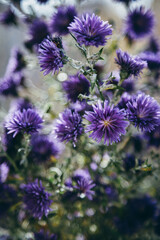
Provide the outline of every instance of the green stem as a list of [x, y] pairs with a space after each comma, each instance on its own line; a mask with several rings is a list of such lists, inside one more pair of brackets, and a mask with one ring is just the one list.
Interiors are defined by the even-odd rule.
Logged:
[[11, 164], [14, 168], [15, 171], [18, 172], [18, 169], [15, 163], [10, 156], [6, 153], [4, 153], [4, 157], [5, 155], [6, 157]]

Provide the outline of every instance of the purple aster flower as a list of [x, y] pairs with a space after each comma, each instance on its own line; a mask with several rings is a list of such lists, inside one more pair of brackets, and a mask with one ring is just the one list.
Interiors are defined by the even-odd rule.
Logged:
[[143, 60], [146, 61], [148, 65], [148, 68], [151, 70], [156, 70], [160, 69], [160, 52], [158, 52], [156, 53], [147, 51], [142, 53], [138, 56]]
[[132, 11], [130, 11], [126, 20], [125, 32], [127, 36], [132, 39], [137, 39], [141, 38], [146, 37], [151, 34], [155, 23], [154, 16], [151, 10], [149, 10], [145, 11], [144, 7], [141, 6], [140, 8], [137, 8]]
[[69, 80], [68, 80], [63, 83], [63, 87], [67, 94], [67, 98], [73, 102], [76, 102], [78, 99], [79, 94], [84, 94], [89, 95], [89, 90], [90, 84], [89, 82], [83, 74], [76, 73], [78, 74], [70, 76], [69, 75]]
[[40, 19], [35, 19], [30, 25], [29, 31], [30, 39], [25, 42], [25, 46], [30, 50], [32, 50], [33, 46], [37, 44], [39, 44], [49, 35], [49, 31], [48, 26], [45, 21], [44, 21]]
[[44, 232], [44, 230], [39, 231], [41, 232], [35, 233], [34, 232], [34, 236], [35, 240], [57, 240], [57, 235], [55, 234], [51, 234], [51, 236], [48, 232]]
[[38, 179], [36, 179], [35, 182], [31, 183], [29, 183], [23, 187], [24, 193], [24, 202], [26, 206], [26, 208], [33, 217], [36, 218], [41, 219], [44, 214], [46, 217], [51, 210], [50, 206], [53, 201], [48, 198], [52, 195], [51, 194], [47, 192], [43, 186], [41, 181], [40, 180], [38, 184]]
[[9, 9], [4, 12], [0, 14], [0, 23], [4, 24], [5, 25], [17, 25], [17, 18], [14, 12], [10, 7]]
[[[57, 43], [54, 42], [54, 38], [53, 41], [51, 38], [47, 38], [40, 44], [38, 52], [39, 52], [39, 61], [41, 69], [41, 71], [44, 71], [44, 73], [42, 74], [46, 75], [52, 72], [52, 74], [54, 74], [60, 70], [66, 62], [64, 54], [62, 48], [57, 47]], [[61, 43], [60, 37], [59, 40]], [[61, 45], [62, 47], [62, 44]]]
[[155, 128], [152, 132], [148, 133], [145, 134], [145, 138], [147, 139], [147, 142], [149, 146], [154, 146], [158, 148], [160, 145], [160, 125], [156, 127]]
[[57, 122], [56, 129], [55, 127], [55, 132], [57, 136], [57, 137], [61, 142], [65, 141], [67, 142], [72, 141], [74, 146], [75, 146], [76, 143], [78, 138], [83, 132], [83, 128], [81, 116], [75, 111], [71, 111], [70, 109], [66, 109], [64, 112], [59, 115], [59, 119]]
[[9, 169], [8, 165], [4, 162], [1, 164], [0, 165], [0, 182], [3, 183], [6, 181], [7, 177], [8, 177]]
[[92, 190], [90, 190], [96, 186], [96, 184], [94, 184], [92, 180], [85, 178], [81, 177], [83, 178], [79, 178], [76, 182], [76, 185], [73, 186], [74, 189], [77, 189], [80, 195], [80, 196], [85, 197], [85, 196], [90, 200], [94, 199], [93, 198], [93, 195], [96, 193]]
[[84, 15], [83, 14], [81, 18], [75, 17], [74, 21], [72, 22], [68, 28], [70, 32], [72, 32], [76, 38], [78, 43], [82, 45], [83, 44], [87, 46], [94, 46], [98, 47], [102, 45], [103, 46], [104, 46], [109, 38], [109, 37], [106, 36], [112, 35], [112, 30], [111, 25], [109, 25], [108, 21], [105, 22], [101, 20], [101, 18], [93, 13], [94, 14], [88, 14], [88, 13]]
[[97, 105], [93, 105], [93, 111], [86, 111], [85, 117], [90, 123], [91, 121], [90, 125], [87, 126], [86, 131], [87, 132], [93, 132], [88, 136], [99, 142], [100, 142], [104, 135], [104, 144], [107, 143], [107, 147], [111, 143], [120, 141], [120, 136], [126, 134], [126, 130], [124, 129], [128, 126], [128, 122], [125, 119], [125, 115], [123, 111], [124, 110], [120, 110], [116, 107], [113, 106], [115, 105], [109, 106], [108, 101], [104, 101], [104, 105], [103, 107], [100, 101], [99, 101]]
[[155, 127], [159, 125], [160, 123], [160, 107], [156, 100], [148, 95], [145, 95], [144, 93], [140, 93], [137, 95], [132, 96], [132, 97], [127, 104], [127, 114], [128, 118], [135, 126], [136, 127], [142, 131], [146, 131], [149, 132], [155, 129]]
[[134, 168], [136, 164], [135, 157], [133, 154], [128, 154], [130, 153], [126, 154], [125, 158], [123, 158], [123, 166], [126, 171], [128, 171], [133, 168]]
[[51, 159], [52, 157], [56, 157], [59, 151], [57, 150], [59, 150], [55, 143], [46, 135], [40, 134], [42, 135], [37, 134], [33, 134], [31, 140], [30, 146], [31, 144], [31, 151], [29, 156], [31, 159], [32, 160], [40, 163], [44, 163]]
[[24, 78], [23, 73], [22, 75], [19, 71], [19, 73], [11, 73], [8, 75], [7, 75], [1, 80], [0, 85], [0, 94], [4, 95], [5, 96], [18, 96], [18, 88], [23, 85], [24, 85]]
[[116, 57], [115, 60], [116, 64], [118, 64], [120, 68], [120, 72], [121, 78], [126, 79], [131, 75], [134, 75], [136, 78], [141, 73], [142, 69], [146, 67], [147, 65], [147, 63], [139, 58], [140, 57], [135, 56], [135, 57], [130, 55], [126, 52], [124, 52], [120, 49], [116, 51], [117, 55], [117, 59]]
[[73, 22], [75, 16], [77, 16], [77, 12], [74, 6], [60, 6], [57, 10], [57, 11], [53, 16], [51, 20], [50, 26], [53, 33], [56, 33], [60, 35], [65, 35], [69, 33], [69, 32], [68, 28], [71, 22]]
[[90, 174], [88, 170], [89, 169], [77, 169], [75, 172], [74, 170], [73, 177], [72, 176], [73, 180], [78, 180], [82, 178], [84, 178], [90, 180], [91, 178]]
[[23, 111], [18, 110], [12, 115], [9, 118], [5, 125], [8, 131], [8, 134], [13, 134], [13, 138], [14, 137], [19, 133], [24, 133], [31, 134], [38, 131], [42, 126], [41, 125], [43, 122], [42, 118], [39, 115], [35, 110], [31, 109], [23, 109]]
[[8, 63], [6, 73], [6, 75], [16, 72], [18, 72], [25, 68], [26, 64], [25, 60], [24, 59], [23, 53], [17, 48], [13, 48], [11, 52], [11, 56]]

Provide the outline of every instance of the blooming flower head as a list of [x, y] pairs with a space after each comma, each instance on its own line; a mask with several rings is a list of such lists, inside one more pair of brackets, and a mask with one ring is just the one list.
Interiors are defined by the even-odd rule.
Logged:
[[92, 190], [90, 190], [96, 186], [96, 184], [94, 184], [92, 180], [85, 178], [80, 178], [76, 181], [76, 185], [73, 186], [74, 189], [77, 189], [80, 194], [80, 196], [83, 196], [83, 193], [85, 198], [85, 196], [90, 200], [94, 199], [93, 198], [93, 195], [96, 193]]
[[8, 134], [13, 134], [13, 138], [14, 137], [19, 133], [24, 133], [31, 134], [38, 131], [42, 126], [41, 125], [43, 121], [39, 114], [34, 111], [36, 110], [30, 109], [23, 109], [23, 111], [18, 110], [12, 115], [9, 118], [5, 125], [8, 131]]
[[92, 14], [88, 14], [88, 13], [84, 15], [83, 14], [81, 18], [75, 17], [74, 21], [72, 22], [68, 28], [70, 32], [72, 32], [76, 38], [79, 44], [81, 45], [83, 44], [87, 46], [94, 46], [98, 47], [100, 46], [104, 46], [109, 38], [108, 36], [112, 34], [112, 29], [110, 24], [106, 21], [105, 23], [98, 15], [97, 17], [94, 13]]
[[155, 53], [150, 51], [146, 51], [146, 52], [141, 53], [139, 57], [143, 60], [147, 62], [148, 66], [149, 69], [151, 70], [155, 70], [160, 69], [160, 52]]
[[79, 94], [84, 94], [88, 95], [89, 94], [89, 90], [90, 84], [88, 80], [87, 80], [83, 74], [76, 73], [78, 74], [70, 76], [69, 75], [69, 80], [68, 80], [63, 83], [63, 87], [67, 94], [67, 98], [73, 102], [76, 102], [78, 99]]
[[57, 11], [53, 16], [51, 20], [50, 26], [53, 33], [56, 33], [60, 35], [65, 35], [69, 33], [69, 32], [68, 28], [71, 22], [73, 22], [75, 16], [77, 16], [77, 12], [74, 6], [60, 6], [57, 10]]
[[58, 152], [58, 148], [54, 142], [50, 140], [48, 136], [46, 135], [40, 134], [42, 135], [37, 134], [33, 134], [31, 140], [31, 150], [30, 155], [31, 159], [35, 161], [40, 163], [44, 163], [49, 160], [53, 157], [57, 156]]
[[135, 95], [131, 97], [131, 98], [127, 104], [127, 114], [128, 118], [135, 126], [136, 127], [142, 131], [146, 131], [149, 132], [155, 129], [155, 127], [159, 125], [160, 123], [160, 107], [156, 100], [148, 95], [143, 94], [145, 93], [140, 93], [137, 95]]
[[132, 11], [130, 11], [126, 20], [126, 24], [125, 31], [126, 35], [130, 37], [129, 38], [133, 39], [137, 39], [145, 37], [151, 34], [154, 26], [155, 20], [154, 22], [154, 17], [152, 11], [150, 10], [145, 11], [144, 7], [139, 7], [141, 8], [137, 8]]
[[[66, 63], [64, 54], [62, 48], [57, 47], [57, 43], [55, 43], [53, 39], [53, 42], [52, 39], [48, 38], [47, 38], [40, 44], [38, 52], [39, 54], [39, 61], [41, 69], [41, 71], [44, 71], [44, 73], [42, 74], [46, 75], [52, 72], [52, 74], [54, 74], [60, 70], [63, 66]], [[61, 42], [60, 38], [59, 39]]]
[[122, 52], [121, 48], [116, 51], [117, 55], [117, 58], [115, 58], [115, 62], [119, 65], [122, 78], [124, 76], [125, 79], [129, 77], [130, 75], [134, 75], [136, 78], [141, 73], [142, 69], [146, 67], [147, 65], [147, 63], [139, 58], [138, 56], [134, 57], [130, 55], [126, 52]]
[[23, 199], [26, 206], [26, 208], [33, 217], [36, 218], [41, 219], [43, 215], [47, 216], [50, 211], [51, 211], [50, 206], [52, 202], [53, 201], [48, 198], [52, 195], [51, 194], [47, 192], [43, 186], [41, 181], [40, 180], [38, 184], [38, 179], [36, 179], [35, 182], [31, 183], [29, 183], [23, 187], [24, 193], [24, 199]]
[[44, 230], [39, 231], [41, 232], [35, 233], [34, 234], [35, 240], [57, 240], [57, 235], [55, 234], [51, 234], [51, 236], [48, 232], [44, 232]]
[[60, 114], [59, 119], [57, 122], [56, 129], [55, 127], [55, 132], [57, 136], [57, 137], [61, 142], [65, 141], [67, 142], [72, 141], [74, 146], [75, 146], [76, 143], [78, 138], [83, 132], [83, 128], [81, 116], [75, 111], [71, 111], [70, 109], [66, 109], [63, 113]]
[[125, 134], [126, 132], [125, 128], [128, 126], [128, 122], [125, 120], [125, 116], [123, 112], [123, 110], [120, 110], [116, 107], [113, 106], [115, 105], [109, 106], [108, 101], [104, 101], [104, 107], [99, 100], [98, 105], [93, 105], [93, 111], [86, 111], [86, 113], [84, 117], [90, 122], [91, 122], [86, 128], [86, 132], [93, 132], [88, 136], [99, 142], [100, 142], [104, 135], [104, 144], [107, 143], [107, 145], [120, 141], [120, 136]]
[[4, 24], [5, 25], [17, 25], [17, 18], [15, 14], [11, 8], [9, 8], [9, 9], [2, 13], [1, 12], [0, 19], [0, 23]]

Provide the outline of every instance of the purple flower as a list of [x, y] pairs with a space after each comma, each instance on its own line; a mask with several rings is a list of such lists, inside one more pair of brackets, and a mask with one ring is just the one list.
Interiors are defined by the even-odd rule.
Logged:
[[30, 25], [29, 31], [30, 39], [25, 42], [25, 46], [30, 50], [32, 50], [33, 46], [37, 44], [39, 44], [49, 35], [49, 31], [48, 26], [43, 20], [39, 19], [35, 19]]
[[84, 94], [88, 95], [89, 94], [89, 90], [90, 84], [89, 82], [83, 74], [76, 73], [78, 74], [70, 76], [69, 75], [69, 80], [68, 80], [63, 83], [63, 87], [67, 94], [67, 98], [73, 102], [76, 102], [78, 99], [79, 94]]
[[56, 33], [60, 35], [65, 35], [69, 33], [69, 32], [68, 28], [71, 22], [73, 22], [75, 16], [77, 16], [77, 12], [74, 6], [60, 6], [57, 10], [57, 11], [53, 16], [51, 20], [50, 26], [53, 33]]
[[55, 234], [51, 234], [51, 236], [48, 232], [44, 232], [44, 230], [39, 231], [41, 232], [35, 233], [34, 232], [34, 236], [35, 240], [57, 240], [57, 235]]
[[32, 109], [23, 109], [23, 111], [18, 110], [12, 115], [9, 118], [5, 125], [8, 131], [8, 134], [13, 134], [13, 138], [14, 137], [19, 133], [25, 133], [30, 134], [36, 132], [42, 127], [41, 125], [43, 122], [42, 118], [40, 117], [38, 113], [34, 112], [36, 111]]
[[119, 102], [117, 106], [118, 106], [119, 109], [126, 109], [127, 108], [127, 104], [130, 99], [131, 99], [131, 95], [130, 95], [126, 92], [124, 93], [123, 93]]
[[1, 164], [0, 165], [0, 182], [3, 183], [6, 181], [7, 177], [8, 177], [9, 169], [8, 165], [4, 162]]
[[159, 40], [158, 40], [154, 37], [152, 36], [149, 41], [149, 44], [147, 49], [145, 50], [151, 52], [156, 53], [160, 51], [160, 45]]
[[43, 188], [41, 180], [38, 184], [38, 179], [36, 179], [35, 182], [31, 183], [29, 183], [23, 187], [24, 193], [24, 202], [26, 206], [26, 208], [33, 217], [36, 218], [41, 219], [44, 214], [46, 217], [51, 210], [50, 206], [52, 202], [53, 201], [48, 198], [52, 195], [50, 193], [46, 192], [44, 186]]
[[128, 123], [125, 119], [125, 114], [124, 116], [123, 110], [120, 110], [116, 107], [113, 106], [115, 105], [109, 106], [108, 101], [103, 102], [105, 103], [103, 107], [100, 101], [99, 101], [97, 105], [93, 105], [93, 111], [86, 111], [86, 113], [84, 117], [90, 122], [92, 122], [87, 126], [86, 131], [87, 132], [93, 132], [88, 136], [99, 142], [100, 142], [104, 135], [104, 144], [107, 143], [107, 147], [111, 143], [120, 141], [120, 136], [126, 134], [126, 130], [125, 129], [128, 125]]
[[18, 89], [21, 84], [21, 87], [24, 83], [24, 78], [23, 74], [19, 73], [10, 73], [10, 74], [5, 76], [1, 81], [0, 86], [0, 94], [1, 94], [5, 96], [18, 96]]
[[123, 158], [123, 166], [126, 171], [128, 171], [133, 168], [134, 168], [136, 164], [135, 157], [133, 154], [128, 154], [130, 153], [126, 154], [125, 158]]
[[54, 142], [50, 140], [48, 136], [46, 135], [33, 134], [31, 140], [31, 151], [29, 156], [32, 160], [37, 162], [40, 163], [44, 163], [51, 159], [53, 157], [57, 156], [58, 152], [58, 148]]
[[8, 9], [8, 10], [2, 13], [1, 12], [0, 19], [0, 23], [4, 24], [5, 25], [17, 25], [17, 18], [15, 14], [11, 8]]
[[147, 65], [147, 63], [146, 62], [141, 60], [140, 58], [136, 56], [136, 57], [130, 55], [126, 52], [124, 52], [120, 49], [116, 51], [117, 55], [117, 59], [116, 57], [115, 60], [116, 64], [118, 64], [120, 68], [120, 72], [121, 78], [127, 79], [130, 75], [134, 75], [136, 78], [141, 73], [142, 69], [146, 67]]
[[25, 60], [24, 59], [23, 53], [17, 48], [13, 48], [11, 52], [11, 56], [8, 63], [6, 73], [6, 75], [8, 75], [12, 73], [18, 72], [25, 68], [26, 64]]
[[20, 98], [18, 99], [17, 99], [11, 103], [11, 107], [10, 112], [12, 113], [19, 110], [22, 112], [23, 112], [23, 109], [27, 109], [26, 110], [30, 108], [31, 109], [33, 109], [34, 108], [30, 101], [28, 99], [24, 98]]
[[155, 127], [159, 125], [160, 123], [160, 107], [156, 100], [148, 95], [145, 95], [144, 93], [140, 93], [137, 95], [132, 96], [132, 97], [127, 104], [127, 114], [128, 118], [135, 126], [136, 127], [142, 131], [146, 131], [149, 132], [155, 129]]
[[147, 142], [149, 146], [154, 146], [158, 148], [160, 145], [160, 125], [156, 127], [155, 128], [152, 132], [146, 133], [145, 134], [145, 138], [147, 138]]
[[83, 44], [87, 46], [94, 46], [98, 47], [102, 45], [102, 46], [106, 44], [108, 37], [106, 36], [112, 35], [112, 30], [111, 25], [109, 25], [108, 21], [105, 22], [101, 20], [101, 18], [93, 13], [92, 15], [87, 13], [80, 18], [76, 17], [75, 18], [74, 22], [72, 22], [68, 28], [70, 32], [72, 32], [76, 38], [79, 44], [81, 45]]
[[135, 86], [135, 82], [133, 78], [127, 78], [129, 79], [125, 79], [122, 84], [121, 87], [125, 89], [125, 91], [129, 93], [134, 91]]
[[107, 196], [109, 201], [113, 201], [117, 200], [118, 194], [116, 188], [114, 186], [107, 184], [109, 185], [105, 186], [105, 192]]
[[89, 179], [90, 181], [91, 177], [89, 171], [86, 169], [76, 169], [78, 170], [74, 171], [72, 179], [73, 177], [74, 180], [78, 180], [82, 178]]
[[[60, 70], [66, 62], [64, 54], [62, 48], [57, 47], [57, 43], [54, 42], [54, 39], [47, 38], [40, 44], [38, 52], [39, 54], [39, 61], [41, 69], [41, 71], [44, 71], [44, 73], [42, 74], [46, 75], [52, 72], [52, 74], [54, 74]], [[61, 42], [60, 44], [62, 45]], [[60, 41], [60, 38], [59, 39]]]
[[151, 34], [155, 23], [154, 16], [151, 10], [149, 10], [145, 11], [144, 7], [141, 6], [140, 8], [137, 8], [132, 11], [130, 11], [126, 20], [125, 32], [127, 36], [132, 39], [137, 39], [141, 38], [146, 37]]
[[75, 111], [71, 111], [70, 109], [66, 109], [64, 112], [59, 115], [59, 119], [57, 122], [56, 129], [55, 127], [55, 132], [57, 136], [57, 137], [61, 142], [65, 141], [67, 142], [72, 141], [74, 146], [75, 146], [76, 143], [78, 138], [83, 132], [83, 128], [81, 116]]
[[155, 53], [153, 52], [146, 51], [146, 52], [141, 53], [139, 57], [143, 60], [147, 62], [148, 66], [149, 69], [151, 70], [155, 70], [160, 69], [160, 52]]
[[76, 181], [76, 185], [73, 186], [74, 189], [77, 189], [80, 194], [80, 197], [81, 195], [83, 198], [83, 193], [85, 198], [85, 196], [90, 200], [94, 199], [93, 198], [93, 195], [96, 193], [92, 190], [90, 190], [96, 186], [97, 185], [93, 183], [93, 181], [87, 178], [82, 178], [84, 177], [80, 178]]

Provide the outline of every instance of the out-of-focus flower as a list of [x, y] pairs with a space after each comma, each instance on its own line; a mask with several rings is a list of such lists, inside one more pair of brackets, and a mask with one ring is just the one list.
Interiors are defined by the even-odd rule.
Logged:
[[[66, 62], [65, 56], [62, 48], [57, 47], [57, 45], [54, 41], [54, 38], [53, 40], [49, 37], [46, 39], [40, 44], [38, 52], [39, 54], [39, 61], [41, 69], [41, 71], [44, 71], [43, 74], [46, 75], [52, 72], [52, 74], [54, 74], [60, 70]], [[61, 42], [61, 40], [59, 37], [59, 41]], [[61, 45], [62, 47], [62, 42]]]
[[107, 145], [120, 141], [120, 137], [121, 135], [125, 135], [126, 131], [125, 129], [128, 125], [128, 123], [125, 119], [125, 114], [124, 116], [123, 110], [120, 110], [116, 107], [113, 106], [115, 105], [109, 106], [108, 101], [104, 101], [104, 105], [103, 107], [100, 101], [99, 101], [97, 105], [93, 105], [93, 111], [86, 111], [86, 114], [83, 116], [90, 122], [91, 122], [86, 128], [86, 132], [92, 132], [89, 137], [91, 137], [99, 143], [102, 139], [104, 135], [104, 144], [107, 143]]
[[121, 85], [121, 87], [125, 89], [126, 90], [124, 91], [129, 93], [134, 91], [135, 86], [135, 82], [133, 78], [127, 78], [129, 79], [125, 79]]
[[23, 109], [23, 111], [18, 110], [13, 114], [10, 116], [9, 117], [5, 124], [6, 129], [7, 127], [8, 133], [9, 134], [11, 134], [12, 133], [14, 138], [18, 133], [24, 133], [31, 134], [38, 131], [42, 126], [41, 125], [43, 122], [42, 118], [39, 115], [35, 110], [31, 109]]
[[116, 51], [117, 55], [117, 59], [116, 57], [115, 60], [116, 64], [118, 64], [120, 68], [120, 74], [122, 78], [127, 79], [130, 75], [134, 75], [135, 77], [139, 76], [142, 71], [143, 68], [147, 67], [147, 63], [139, 58], [140, 57], [135, 56], [135, 57], [130, 55], [126, 52], [124, 52], [120, 49]]
[[17, 48], [13, 48], [11, 52], [11, 57], [10, 57], [7, 67], [5, 76], [6, 75], [8, 75], [13, 73], [18, 72], [25, 68], [26, 64], [25, 60], [24, 59], [23, 53]]
[[148, 95], [146, 95], [143, 93], [139, 93], [139, 94], [132, 96], [132, 97], [127, 104], [127, 114], [129, 121], [131, 121], [135, 126], [136, 127], [142, 131], [146, 131], [149, 132], [155, 129], [156, 126], [160, 125], [160, 107], [156, 100]]
[[126, 20], [125, 32], [127, 36], [132, 39], [137, 39], [149, 36], [151, 34], [154, 27], [155, 19], [154, 21], [154, 16], [151, 10], [146, 10], [145, 12], [145, 8], [141, 6], [140, 8], [137, 8], [129, 12], [128, 16]]
[[5, 163], [0, 164], [0, 182], [3, 183], [5, 182], [8, 176], [9, 170], [9, 169], [8, 165], [4, 162]]
[[29, 31], [30, 39], [26, 41], [25, 42], [25, 46], [30, 50], [32, 50], [33, 46], [39, 44], [49, 35], [49, 31], [48, 26], [45, 21], [44, 21], [40, 19], [35, 19], [30, 25]]
[[160, 145], [160, 125], [156, 127], [155, 128], [152, 132], [146, 133], [145, 134], [145, 139], [147, 139], [147, 142], [149, 146], [154, 146], [158, 148]]
[[135, 157], [133, 154], [128, 154], [130, 153], [126, 154], [125, 158], [123, 158], [123, 166], [126, 171], [128, 171], [133, 168], [134, 168], [136, 164]]
[[47, 135], [39, 134], [33, 134], [31, 140], [30, 146], [31, 144], [31, 151], [29, 156], [32, 160], [37, 162], [40, 163], [44, 163], [49, 160], [53, 157], [57, 156], [57, 155], [59, 151], [58, 147], [55, 145], [57, 144], [52, 141], [51, 141]]
[[74, 170], [73, 177], [72, 176], [73, 180], [77, 180], [76, 181], [82, 178], [89, 179], [90, 181], [91, 177], [89, 171], [86, 169], [77, 169], [75, 172]]
[[26, 98], [19, 98], [17, 99], [11, 103], [10, 111], [11, 113], [19, 110], [22, 111], [24, 110], [22, 109], [26, 109], [26, 110], [30, 108], [30, 109], [34, 108], [34, 107], [30, 101]]
[[17, 73], [10, 73], [10, 74], [3, 77], [3, 79], [1, 79], [0, 88], [0, 94], [4, 95], [5, 96], [18, 96], [18, 89], [20, 86], [24, 86], [24, 79], [25, 81], [23, 74], [19, 72]]
[[148, 52], [144, 52], [139, 55], [139, 57], [143, 60], [147, 62], [148, 66], [149, 69], [152, 70], [156, 70], [160, 69], [160, 52], [157, 52], [157, 53], [146, 51]]
[[75, 16], [77, 16], [77, 12], [74, 6], [60, 6], [57, 10], [57, 11], [53, 16], [51, 20], [50, 26], [53, 33], [56, 33], [60, 35], [65, 35], [69, 33], [69, 32], [68, 28], [71, 22], [73, 22]]
[[76, 73], [78, 74], [70, 76], [69, 75], [69, 80], [68, 80], [63, 83], [63, 87], [67, 94], [67, 98], [75, 103], [78, 99], [79, 94], [84, 94], [88, 95], [89, 94], [89, 90], [90, 84], [89, 82], [83, 74]]
[[115, 0], [113, 1], [125, 3], [127, 6], [132, 2], [134, 1], [138, 1], [136, 0]]
[[10, 7], [9, 9], [4, 12], [0, 14], [0, 23], [4, 24], [5, 25], [17, 25], [17, 18], [14, 12]]
[[118, 193], [115, 187], [111, 185], [107, 185], [106, 187], [105, 185], [105, 192], [107, 196], [109, 201], [113, 201], [117, 200], [118, 196]]
[[84, 15], [83, 14], [81, 18], [75, 17], [74, 21], [72, 22], [68, 28], [70, 32], [72, 32], [76, 38], [79, 44], [83, 44], [87, 46], [95, 46], [97, 47], [105, 45], [107, 41], [109, 35], [112, 35], [112, 30], [111, 25], [109, 25], [108, 21], [104, 22], [98, 15], [97, 17], [94, 13], [92, 14], [88, 14], [88, 13]]
[[57, 122], [56, 129], [55, 127], [55, 132], [57, 136], [57, 137], [61, 142], [65, 141], [67, 142], [72, 141], [74, 146], [75, 146], [76, 143], [78, 138], [83, 132], [83, 128], [81, 116], [75, 111], [71, 111], [70, 109], [66, 109], [64, 112], [59, 115], [59, 119]]
[[147, 51], [156, 53], [160, 51], [160, 44], [157, 38], [156, 38], [152, 36], [149, 41], [149, 44], [147, 49], [145, 50]]
[[35, 233], [34, 234], [35, 240], [57, 240], [57, 235], [55, 234], [51, 234], [50, 236], [49, 232], [44, 232], [44, 230], [39, 231], [41, 232]]
[[26, 208], [32, 216], [36, 218], [41, 219], [44, 214], [46, 217], [51, 210], [50, 206], [52, 202], [53, 201], [48, 198], [52, 195], [51, 194], [47, 192], [43, 186], [41, 181], [40, 180], [38, 184], [38, 179], [36, 179], [35, 182], [31, 183], [27, 183], [29, 184], [23, 186], [24, 194], [24, 202], [26, 206]]

